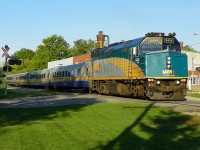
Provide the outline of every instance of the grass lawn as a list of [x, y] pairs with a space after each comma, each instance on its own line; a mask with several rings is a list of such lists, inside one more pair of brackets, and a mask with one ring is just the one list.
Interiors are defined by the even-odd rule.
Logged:
[[187, 96], [197, 97], [200, 98], [200, 89], [195, 89], [193, 90], [188, 90], [187, 92]]
[[42, 94], [33, 92], [19, 93], [10, 91], [10, 89], [7, 90], [7, 95], [5, 95], [5, 89], [1, 88], [0, 89], [0, 99], [4, 99], [17, 98], [31, 97], [44, 96], [48, 96], [46, 94]]
[[187, 96], [195, 97], [200, 98], [200, 94], [196, 93], [197, 94], [194, 93], [192, 94], [187, 94]]
[[0, 89], [0, 99], [3, 99], [16, 98], [30, 97], [45, 96], [47, 95], [43, 94], [35, 93], [31, 92], [23, 93], [18, 93], [10, 91], [7, 91], [7, 95], [5, 95], [5, 90]]
[[191, 93], [193, 92], [187, 94], [187, 96], [190, 96], [200, 98], [200, 93], [195, 92], [197, 93]]
[[185, 115], [163, 108], [156, 107], [151, 104], [146, 104], [125, 102], [123, 103], [99, 103], [87, 105], [75, 105], [58, 107], [18, 109], [0, 109], [0, 150], [22, 150], [26, 149], [35, 150], [63, 150], [104, 149], [122, 149], [120, 150], [133, 149], [151, 150], [160, 149], [164, 150], [181, 149], [188, 149], [195, 150], [200, 149], [200, 117]]

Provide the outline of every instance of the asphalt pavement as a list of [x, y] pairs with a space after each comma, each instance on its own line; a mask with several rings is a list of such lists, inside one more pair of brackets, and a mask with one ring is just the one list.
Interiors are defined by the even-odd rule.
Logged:
[[[67, 105], [84, 104], [90, 104], [106, 102], [135, 102], [150, 103], [154, 103], [155, 106], [166, 107], [175, 111], [177, 111], [189, 114], [200, 115], [200, 99], [198, 98], [186, 96], [186, 99], [183, 101], [152, 101], [137, 99], [121, 97], [111, 96], [96, 94], [79, 93], [73, 92], [68, 93], [64, 92], [56, 92], [55, 94], [51, 94], [50, 96], [28, 97], [23, 98], [7, 99], [1, 99], [0, 102], [0, 108], [23, 108], [42, 107], [63, 106]], [[44, 93], [49, 93], [49, 91], [38, 89], [14, 89], [15, 92], [33, 92]]]

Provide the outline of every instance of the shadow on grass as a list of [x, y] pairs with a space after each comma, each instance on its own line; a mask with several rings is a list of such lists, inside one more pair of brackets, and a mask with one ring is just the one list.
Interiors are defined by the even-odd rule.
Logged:
[[[191, 116], [187, 115], [180, 115], [179, 113], [171, 111], [162, 111], [156, 116], [151, 116], [147, 115], [150, 109], [153, 107], [154, 103], [151, 103], [137, 119], [120, 134], [115, 138], [110, 141], [105, 145], [100, 144], [100, 145], [94, 149], [110, 150], [115, 149], [126, 150], [128, 149], [133, 150], [135, 149], [150, 150], [160, 149], [165, 150], [179, 149], [200, 150], [200, 132], [199, 127], [200, 123], [193, 120]], [[149, 124], [141, 121], [146, 115], [149, 119], [151, 123]], [[139, 135], [144, 134], [151, 135], [150, 137], [144, 138], [144, 135]]]
[[[43, 120], [49, 120], [53, 119], [57, 117], [59, 112], [65, 112], [61, 114], [66, 117], [69, 116], [70, 112], [75, 111], [81, 111], [83, 107], [85, 107], [92, 104], [88, 104], [88, 105], [76, 105], [65, 106], [53, 107], [47, 108], [49, 107], [39, 108], [30, 108], [29, 107], [28, 112], [26, 108], [22, 108], [18, 109], [19, 108], [7, 109], [0, 109], [0, 115], [1, 113], [0, 120], [0, 127], [16, 125], [20, 125], [24, 124], [28, 125], [30, 121], [31, 125], [32, 123], [32, 121]], [[3, 110], [3, 115], [2, 113]]]
[[[105, 144], [99, 144], [98, 146], [94, 145], [95, 149], [106, 149], [110, 150], [115, 149], [119, 149], [123, 150], [130, 149], [141, 149], [145, 150], [156, 149], [168, 150], [175, 149], [189, 149], [196, 150], [200, 148], [200, 137], [199, 119], [196, 120], [190, 116], [186, 115], [181, 115], [178, 113], [171, 111], [166, 111], [166, 109], [160, 109], [152, 113], [156, 108], [152, 109], [154, 106], [154, 102], [151, 102], [138, 117], [117, 136]], [[57, 107], [49, 107], [22, 109], [16, 109], [18, 108], [10, 109], [0, 109], [0, 127], [12, 126], [17, 125], [32, 125], [33, 121], [47, 120], [47, 121], [55, 118], [61, 115], [64, 117], [70, 117], [71, 112], [79, 112], [84, 110], [84, 108], [99, 102], [98, 99], [93, 98], [88, 100], [88, 98], [71, 98], [71, 104], [79, 103], [80, 100], [84, 105], [73, 105]], [[122, 109], [132, 109], [137, 111], [136, 106], [127, 106]], [[5, 129], [6, 130], [1, 130], [1, 134], [8, 132], [13, 132]], [[56, 101], [50, 101], [53, 106]], [[47, 103], [44, 99], [41, 103]], [[19, 105], [23, 102], [19, 103], [14, 104]], [[113, 128], [115, 125], [113, 123]], [[143, 106], [140, 108], [144, 108]], [[32, 105], [32, 103], [29, 104]]]
[[[38, 98], [33, 98], [26, 100], [16, 101], [12, 103], [8, 103], [4, 104], [0, 103], [0, 127], [10, 126], [15, 125], [23, 125], [23, 124], [27, 125], [32, 124], [32, 121], [43, 120], [50, 120], [56, 118], [60, 114], [65, 117], [69, 116], [71, 112], [82, 111], [84, 108], [93, 104], [102, 102], [97, 99], [93, 98], [70, 98], [70, 99], [66, 101], [62, 100], [59, 101], [53, 98], [47, 101], [47, 98], [42, 98], [37, 102]], [[49, 106], [54, 106], [52, 107]]]

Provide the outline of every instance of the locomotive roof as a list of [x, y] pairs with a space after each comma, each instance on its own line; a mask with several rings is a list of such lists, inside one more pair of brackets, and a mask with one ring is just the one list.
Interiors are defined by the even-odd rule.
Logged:
[[112, 49], [113, 50], [122, 49], [120, 48], [125, 48], [129, 47], [133, 45], [137, 45], [141, 43], [144, 39], [146, 37], [143, 37], [139, 38], [127, 41], [114, 43], [109, 45], [108, 47], [100, 49], [96, 49], [91, 52], [96, 54], [99, 53], [106, 52]]
[[[114, 51], [119, 49], [128, 48], [132, 46], [138, 45], [147, 37], [156, 37], [171, 38], [173, 37], [174, 39], [174, 44], [179, 44], [178, 40], [173, 36], [172, 35], [166, 36], [165, 37], [164, 33], [149, 33], [148, 35], [147, 33], [145, 37], [142, 37], [135, 39], [127, 41], [114, 43], [109, 45], [110, 46], [100, 49], [98, 48], [92, 51], [92, 55], [95, 56], [95, 55], [98, 56], [104, 53], [104, 52], [108, 52], [110, 50]], [[156, 35], [151, 35], [154, 34]]]

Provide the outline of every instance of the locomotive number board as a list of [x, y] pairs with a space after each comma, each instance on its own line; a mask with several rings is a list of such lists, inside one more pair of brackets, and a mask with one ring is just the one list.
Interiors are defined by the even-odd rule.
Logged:
[[164, 43], [169, 44], [174, 44], [174, 38], [164, 38]]

